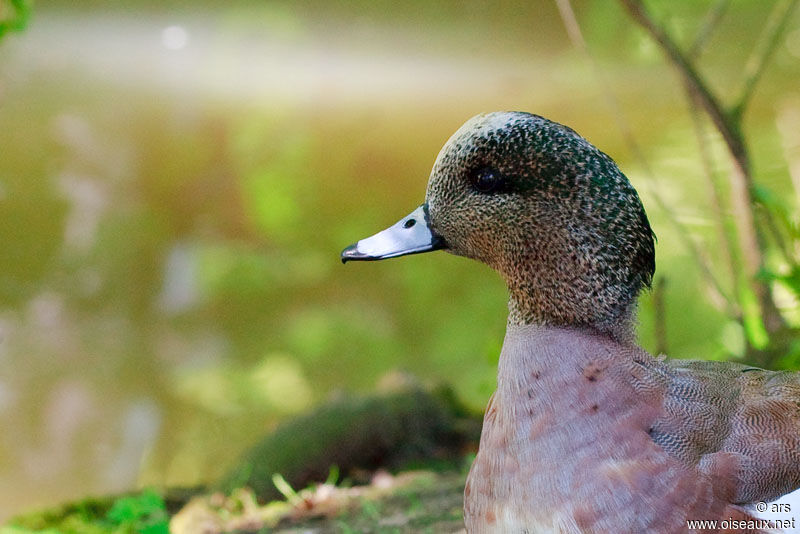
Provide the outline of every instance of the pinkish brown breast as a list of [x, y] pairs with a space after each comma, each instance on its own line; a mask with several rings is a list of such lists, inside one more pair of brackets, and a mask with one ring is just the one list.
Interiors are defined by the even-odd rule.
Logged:
[[574, 329], [530, 326], [509, 326], [500, 360], [497, 390], [487, 408], [479, 451], [468, 478], [465, 494], [465, 516], [468, 532], [660, 533], [687, 532], [687, 519], [720, 519], [749, 516], [733, 503], [740, 456], [723, 450], [706, 456], [703, 465], [688, 465], [668, 453], [650, 437], [664, 416], [664, 404], [668, 394], [670, 367], [633, 345], [620, 345], [609, 338]]

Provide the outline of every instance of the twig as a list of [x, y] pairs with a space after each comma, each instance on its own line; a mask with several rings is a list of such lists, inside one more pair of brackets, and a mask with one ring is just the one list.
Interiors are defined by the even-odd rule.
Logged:
[[704, 22], [697, 34], [688, 52], [688, 56], [694, 58], [698, 57], [701, 53], [707, 42], [717, 25], [721, 20], [729, 4], [729, 0], [718, 0], [709, 10], [706, 15]]
[[[713, 158], [709, 144], [707, 133], [704, 128], [702, 119], [699, 112], [696, 95], [687, 87], [687, 96], [689, 103], [689, 110], [698, 144], [703, 171], [708, 187], [717, 232], [722, 254], [729, 271], [733, 295], [738, 295], [740, 291], [736, 257], [734, 256], [735, 242], [728, 227], [725, 223], [726, 219], [723, 207], [723, 201], [717, 175], [714, 169]], [[726, 313], [732, 317], [740, 317], [741, 311], [728, 300]]]
[[776, 246], [783, 256], [786, 261], [791, 265], [795, 264], [793, 256], [789, 249], [784, 236], [777, 226], [773, 217], [764, 217], [765, 224], [773, 238]]
[[639, 0], [620, 0], [633, 19], [648, 32], [651, 36], [661, 47], [676, 67], [684, 80], [697, 95], [699, 102], [708, 114], [723, 137], [729, 150], [745, 172], [749, 171], [749, 162], [747, 154], [740, 132], [731, 118], [724, 110], [694, 66], [680, 50], [670, 36], [659, 26], [654, 23]]
[[[751, 290], [755, 293], [763, 316], [764, 323], [770, 331], [783, 327], [784, 322], [777, 310], [768, 287], [756, 277], [763, 267], [763, 252], [765, 248], [763, 240], [756, 228], [754, 214], [753, 183], [749, 159], [738, 121], [729, 113], [724, 110], [720, 102], [712, 92], [691, 61], [684, 55], [664, 29], [653, 21], [640, 0], [620, 0], [633, 19], [648, 32], [664, 51], [679, 72], [688, 88], [696, 97], [699, 104], [706, 112], [723, 138], [732, 157], [731, 188], [732, 204], [745, 270]], [[795, 3], [799, 0], [787, 0]]]
[[697, 245], [687, 230], [677, 219], [654, 185], [655, 180], [653, 172], [642, 150], [625, 118], [622, 109], [605, 79], [601, 68], [588, 48], [572, 8], [570, 0], [555, 0], [569, 37], [574, 46], [586, 56], [603, 90], [603, 94], [610, 108], [625, 141], [649, 179], [645, 183], [651, 196], [673, 227], [682, 243], [700, 269], [702, 275], [720, 300], [725, 303], [726, 309], [730, 311], [735, 308], [731, 300], [713, 273], [706, 257], [702, 255]]
[[798, 0], [783, 0], [776, 3], [770, 15], [760, 38], [745, 66], [743, 85], [738, 98], [731, 109], [731, 115], [736, 122], [740, 121], [757, 83], [761, 77], [767, 64], [779, 43], [779, 39], [791, 17], [792, 12], [798, 4]]
[[571, 5], [570, 0], [555, 0], [569, 37], [574, 46], [586, 56], [603, 90], [602, 93], [615, 118], [618, 127], [625, 141], [642, 167], [649, 176], [653, 177], [653, 172], [630, 127], [625, 119], [619, 103], [610, 88], [599, 65], [590, 51], [583, 36]]
[[666, 278], [662, 276], [657, 279], [653, 292], [654, 327], [655, 349], [655, 354], [667, 354], [668, 351], [666, 329], [666, 313], [665, 300]]
[[800, 124], [800, 107], [791, 105], [786, 105], [781, 108], [777, 121], [778, 129], [781, 136], [785, 159], [795, 194], [795, 206], [800, 208], [800, 133], [795, 125]]

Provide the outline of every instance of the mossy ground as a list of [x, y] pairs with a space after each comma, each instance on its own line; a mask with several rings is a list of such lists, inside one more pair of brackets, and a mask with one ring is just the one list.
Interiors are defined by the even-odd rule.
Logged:
[[89, 498], [73, 503], [12, 519], [5, 525], [0, 527], [0, 534], [27, 534], [31, 533], [58, 534], [169, 534], [169, 514], [163, 497], [151, 488], [140, 492], [121, 496], [98, 498]]
[[220, 494], [197, 495], [179, 510], [169, 511], [176, 503], [151, 490], [125, 496], [86, 500], [14, 519], [0, 529], [0, 534], [27, 534], [36, 533], [59, 534], [210, 534], [218, 532], [245, 534], [278, 533], [429, 533], [433, 534], [457, 532], [463, 530], [462, 509], [465, 475], [463, 471], [434, 472], [428, 471], [412, 471], [394, 476], [384, 472], [376, 475], [369, 486], [342, 486], [320, 485], [292, 494], [286, 499], [258, 505], [250, 491], [238, 490], [227, 496]]

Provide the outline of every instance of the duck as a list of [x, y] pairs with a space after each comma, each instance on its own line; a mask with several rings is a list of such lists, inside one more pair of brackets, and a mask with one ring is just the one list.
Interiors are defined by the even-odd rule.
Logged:
[[464, 521], [468, 533], [606, 533], [763, 532], [777, 526], [755, 515], [755, 504], [770, 502], [800, 486], [800, 374], [790, 371], [769, 371], [733, 362], [676, 360], [651, 355], [636, 343], [636, 297], [651, 286], [655, 270], [655, 238], [638, 193], [614, 161], [569, 127], [528, 112], [493, 112], [472, 117], [444, 144], [431, 170], [424, 203], [389, 228], [344, 248], [342, 262], [378, 260], [439, 250], [483, 262], [500, 274], [508, 289], [508, 320], [497, 372], [497, 386], [486, 408], [478, 452], [469, 471], [464, 493]]

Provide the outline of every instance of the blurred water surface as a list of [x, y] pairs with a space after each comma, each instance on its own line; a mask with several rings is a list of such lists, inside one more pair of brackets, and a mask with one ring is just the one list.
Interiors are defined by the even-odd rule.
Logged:
[[[56, 501], [147, 484], [192, 484], [216, 478], [239, 453], [281, 419], [325, 401], [337, 392], [370, 391], [386, 372], [405, 369], [427, 382], [447, 381], [473, 406], [482, 407], [491, 392], [505, 322], [505, 289], [487, 268], [442, 252], [376, 264], [339, 264], [341, 248], [392, 223], [421, 203], [429, 170], [441, 145], [462, 122], [479, 111], [526, 109], [570, 125], [616, 159], [641, 192], [658, 237], [658, 273], [667, 277], [667, 323], [671, 356], [719, 358], [741, 350], [741, 334], [708, 299], [695, 267], [648, 193], [654, 186], [712, 256], [719, 254], [682, 88], [648, 40], [632, 28], [615, 3], [582, 1], [574, 4], [610, 90], [656, 171], [655, 183], [642, 174], [619, 130], [605, 91], [584, 57], [571, 46], [552, 2], [503, 3], [237, 3], [231, 5], [65, 2], [38, 5], [30, 28], [0, 45], [0, 428], [0, 517]], [[795, 202], [788, 167], [800, 161], [799, 23], [796, 16], [758, 93], [747, 123], [760, 183]], [[708, 51], [706, 62], [715, 84], [731, 85], [766, 13], [758, 2], [745, 2], [730, 14]], [[689, 0], [673, 3], [675, 32], [692, 34], [703, 10]], [[643, 297], [640, 313], [642, 343], [653, 349], [651, 296]], [[725, 166], [720, 140], [714, 140], [719, 167]]]

